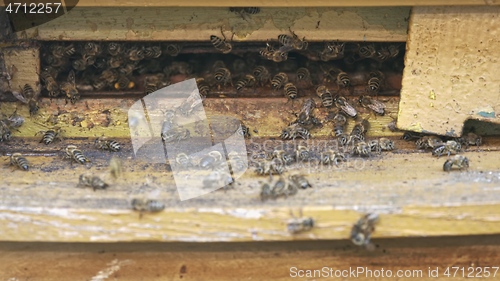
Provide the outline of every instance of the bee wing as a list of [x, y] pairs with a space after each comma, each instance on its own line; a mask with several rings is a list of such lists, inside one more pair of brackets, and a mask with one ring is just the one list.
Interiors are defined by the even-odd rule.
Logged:
[[385, 108], [386, 108], [385, 104], [377, 100], [372, 99], [370, 103], [366, 105], [369, 107], [367, 108], [369, 108], [375, 112], [379, 114], [384, 114], [385, 112]]
[[352, 117], [355, 117], [357, 114], [357, 112], [355, 108], [346, 101], [345, 100], [341, 100], [341, 101], [337, 103], [337, 105], [343, 112]]
[[28, 104], [28, 99], [21, 93], [23, 92], [12, 91], [12, 93], [14, 96], [15, 97], [20, 101], [26, 104]]

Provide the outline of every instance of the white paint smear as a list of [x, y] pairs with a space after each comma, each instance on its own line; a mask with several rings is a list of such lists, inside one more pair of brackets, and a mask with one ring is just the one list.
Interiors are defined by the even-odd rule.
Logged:
[[92, 277], [91, 281], [102, 281], [106, 279], [113, 274], [119, 270], [120, 270], [121, 266], [126, 265], [124, 264], [129, 264], [132, 262], [129, 260], [119, 261], [116, 259], [109, 263], [108, 262], [108, 267], [100, 271], [93, 277]]

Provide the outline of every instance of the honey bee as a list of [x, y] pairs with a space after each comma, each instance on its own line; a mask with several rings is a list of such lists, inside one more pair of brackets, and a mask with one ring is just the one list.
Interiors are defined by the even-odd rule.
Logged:
[[382, 151], [390, 151], [395, 149], [395, 146], [393, 141], [389, 139], [385, 138], [381, 138], [377, 140], [371, 140], [369, 143], [369, 145], [371, 149], [371, 151], [376, 151], [379, 153]]
[[17, 113], [17, 107], [16, 109], [10, 116], [6, 117], [2, 114], [2, 118], [0, 120], [1, 121], [3, 126], [9, 129], [16, 129], [22, 126], [23, 125], [25, 120], [24, 117], [18, 114]]
[[121, 161], [118, 157], [113, 156], [110, 160], [109, 164], [109, 168], [111, 176], [115, 179], [117, 179], [122, 176], [123, 170], [123, 165]]
[[418, 140], [423, 137], [423, 135], [419, 133], [408, 131], [406, 131], [403, 135], [402, 139], [406, 140], [407, 141], [414, 141]]
[[21, 169], [25, 171], [28, 171], [29, 169], [29, 162], [23, 157], [21, 153], [13, 153], [10, 157], [10, 165], [12, 165]]
[[370, 145], [363, 141], [360, 141], [356, 143], [352, 151], [353, 155], [358, 155], [362, 157], [366, 157], [370, 156], [371, 149]]
[[262, 85], [269, 80], [270, 76], [270, 74], [268, 70], [265, 66], [259, 65], [261, 66], [256, 66], [253, 71], [253, 74], [256, 79], [259, 83], [261, 85]]
[[303, 66], [296, 71], [296, 75], [297, 81], [306, 81], [310, 83], [312, 83], [311, 79], [311, 75], [309, 70]]
[[171, 129], [166, 132], [162, 132], [161, 135], [162, 139], [165, 143], [169, 143], [177, 141], [177, 143], [181, 141], [181, 140], [185, 140], [189, 138], [190, 136], [190, 130], [182, 127], [176, 127]]
[[341, 71], [337, 74], [336, 79], [337, 86], [338, 84], [340, 88], [347, 88], [349, 87], [351, 83], [350, 84], [350, 79], [347, 73]]
[[233, 181], [233, 179], [231, 175], [226, 171], [218, 170], [212, 170], [203, 180], [203, 186], [206, 188], [217, 188], [223, 186], [225, 190], [232, 185]]
[[380, 90], [382, 82], [384, 78], [384, 74], [382, 72], [378, 71], [375, 72], [371, 72], [370, 75], [370, 79], [368, 80], [368, 84], [366, 88], [366, 92], [369, 93], [377, 95]]
[[177, 164], [181, 166], [181, 167], [186, 169], [192, 166], [192, 159], [187, 154], [183, 153], [180, 153], [176, 155], [176, 159], [175, 159]]
[[106, 50], [107, 48], [107, 52], [113, 57], [115, 57], [122, 54], [125, 48], [124, 48], [122, 44], [114, 42], [112, 42], [108, 44]]
[[443, 145], [443, 141], [439, 137], [435, 136], [424, 136], [422, 137], [416, 141], [416, 145], [417, 149], [425, 149], [430, 148], [434, 149]]
[[375, 226], [379, 223], [380, 219], [378, 214], [373, 213], [369, 213], [360, 218], [353, 226], [350, 234], [350, 238], [353, 243], [358, 246], [363, 246], [368, 249], [372, 249], [371, 242], [370, 243], [372, 233], [375, 231]]
[[54, 76], [47, 70], [44, 70], [40, 75], [40, 77], [44, 84], [44, 88], [47, 90], [49, 97], [56, 97], [59, 95], [60, 91], [59, 86], [55, 80]]
[[237, 152], [233, 151], [229, 152], [231, 153], [228, 153], [229, 162], [231, 166], [232, 171], [237, 173], [242, 172], [246, 170], [248, 166], [248, 161], [246, 157], [246, 156], [241, 157]]
[[226, 68], [218, 68], [215, 72], [214, 74], [214, 78], [218, 87], [219, 91], [222, 84], [224, 86], [227, 84], [231, 84], [232, 86], [231, 76], [231, 72]]
[[160, 212], [164, 210], [165, 208], [165, 204], [156, 200], [150, 199], [142, 199], [136, 198], [131, 201], [131, 205], [133, 210], [141, 212], [141, 216], [143, 212], [147, 212], [151, 213]]
[[143, 50], [144, 54], [144, 57], [150, 59], [154, 58], [158, 58], [162, 55], [162, 51], [160, 47], [158, 46], [153, 46], [149, 47], [145, 47]]
[[273, 197], [272, 188], [270, 183], [265, 183], [261, 185], [261, 190], [260, 195], [261, 201], [265, 201], [269, 199], [273, 199]]
[[326, 86], [322, 85], [319, 85], [316, 90], [316, 94], [321, 98], [323, 106], [328, 108], [333, 106], [333, 97], [329, 90], [328, 90]]
[[392, 44], [388, 46], [383, 46], [376, 52], [375, 57], [378, 61], [385, 61], [392, 58], [396, 57], [399, 53], [399, 47], [393, 44]]
[[11, 138], [12, 133], [11, 132], [10, 128], [8, 125], [5, 120], [0, 120], [0, 142], [7, 141], [9, 141]]
[[451, 140], [450, 140], [445, 143], [444, 144], [433, 149], [432, 154], [434, 156], [435, 156], [439, 157], [446, 153], [449, 157], [452, 154], [456, 154], [460, 152], [462, 147], [461, 148], [461, 144], [455, 141]]
[[314, 222], [313, 218], [308, 217], [310, 218], [296, 218], [292, 219], [287, 222], [287, 229], [289, 233], [295, 234], [308, 231], [312, 229], [314, 226]]
[[210, 85], [203, 79], [205, 78], [197, 78], [196, 81], [198, 89], [200, 94], [203, 98], [208, 96], [210, 92]]
[[104, 81], [108, 84], [114, 84], [117, 79], [118, 79], [119, 73], [114, 69], [106, 69], [108, 70], [104, 70], [99, 76], [99, 80]]
[[338, 108], [347, 115], [354, 118], [355, 117], [357, 116], [357, 110], [350, 104], [349, 103], [345, 97], [340, 95], [336, 95], [334, 98], [334, 102], [337, 108]]
[[289, 30], [292, 35], [292, 36], [285, 34], [281, 34], [277, 37], [279, 42], [282, 46], [279, 50], [279, 51], [284, 52], [288, 52], [292, 50], [306, 50], [308, 46], [308, 42], [305, 41], [305, 37], [301, 40], [289, 27]]
[[236, 133], [241, 136], [245, 137], [246, 138], [250, 138], [251, 136], [250, 132], [249, 131], [248, 127], [244, 126], [246, 125], [241, 124]]
[[308, 130], [303, 127], [298, 123], [294, 123], [282, 130], [282, 134], [279, 136], [284, 140], [290, 139], [295, 140], [295, 138], [299, 137], [303, 139], [309, 139], [311, 136]]
[[69, 99], [73, 105], [77, 102], [76, 101], [80, 99], [80, 94], [76, 88], [75, 73], [72, 69], [68, 75], [67, 80], [61, 83], [60, 88], [63, 93], [65, 93], [66, 97], [66, 101]]
[[140, 48], [136, 46], [134, 46], [128, 50], [128, 52], [127, 56], [130, 61], [134, 61], [135, 62], [143, 60], [145, 58], [145, 54], [143, 48]]
[[385, 104], [369, 96], [362, 96], [359, 98], [359, 102], [363, 107], [368, 108], [374, 111], [375, 113], [383, 116], [385, 113], [385, 108], [386, 108]]
[[111, 140], [110, 140], [106, 137], [98, 137], [100, 138], [96, 139], [94, 143], [97, 148], [103, 150], [108, 150], [114, 152], [120, 151], [121, 147], [121, 146], [117, 141]]
[[339, 165], [337, 164], [341, 161], [345, 161], [346, 159], [345, 155], [342, 153], [330, 149], [321, 155], [321, 163], [324, 165], [328, 165], [332, 164]]
[[358, 51], [360, 57], [363, 58], [372, 58], [374, 57], [376, 53], [375, 47], [373, 44], [369, 44], [367, 45], [361, 46]]
[[333, 131], [336, 137], [337, 136], [338, 137], [344, 134], [344, 130], [347, 123], [347, 119], [345, 115], [341, 112], [339, 112], [334, 116], [333, 121]]
[[78, 186], [83, 186], [92, 187], [93, 190], [99, 189], [103, 190], [110, 186], [102, 180], [102, 179], [97, 176], [93, 176], [84, 174], [79, 175], [79, 182]]
[[273, 77], [271, 81], [271, 84], [274, 90], [277, 90], [281, 88], [287, 83], [288, 83], [288, 76], [286, 73], [280, 72]]
[[198, 93], [194, 92], [186, 99], [183, 102], [177, 109], [182, 115], [187, 116], [188, 116], [193, 112], [198, 109], [199, 109], [202, 104], [203, 100]]
[[282, 62], [287, 60], [288, 58], [288, 52], [284, 52], [279, 50], [275, 50], [269, 43], [266, 43], [266, 48], [260, 50], [259, 52], [260, 56], [264, 58], [264, 59], [271, 60], [275, 62]]
[[92, 42], [86, 42], [83, 47], [82, 55], [96, 56], [100, 55], [101, 51], [101, 48], [100, 44]]
[[35, 92], [35, 90], [29, 84], [25, 84], [21, 89], [20, 93], [16, 91], [12, 91], [12, 94], [19, 100], [24, 103], [28, 105], [30, 116], [34, 115], [38, 112], [39, 108], [39, 104], [37, 100], [37, 96], [38, 96]]
[[65, 150], [66, 154], [66, 158], [70, 158], [71, 159], [71, 163], [74, 161], [80, 164], [84, 164], [86, 162], [90, 162], [90, 161], [82, 152], [82, 151], [75, 146], [73, 145], [68, 145]]
[[[228, 41], [227, 43], [226, 38], [223, 32], [222, 26], [221, 28], [221, 33], [223, 37], [224, 38], [221, 38], [215, 35], [211, 35], [210, 37], [210, 41], [215, 48], [215, 49], [224, 54], [227, 54], [231, 52], [232, 50], [232, 46]], [[233, 37], [234, 37], [234, 32], [231, 39], [231, 42]]]
[[350, 140], [359, 141], [364, 141], [365, 139], [365, 134], [368, 130], [369, 126], [369, 123], [367, 119], [364, 119], [360, 122], [356, 123], [351, 132], [350, 136]]
[[289, 82], [284, 85], [284, 90], [286, 98], [287, 97], [291, 100], [293, 100], [297, 98], [297, 92], [298, 92], [297, 88], [294, 84]]
[[259, 175], [263, 175], [275, 173], [277, 174], [281, 174], [285, 171], [285, 166], [283, 162], [280, 159], [274, 158], [270, 161], [264, 159], [257, 162], [257, 166], [255, 170], [255, 172]]
[[345, 43], [327, 42], [325, 42], [325, 46], [323, 50], [319, 53], [319, 56], [322, 61], [327, 61], [331, 60], [340, 59], [344, 57], [344, 51]]
[[[138, 68], [136, 63], [127, 63], [119, 68], [118, 71], [120, 73], [126, 76], [128, 76], [132, 75], [133, 71]], [[118, 73], [114, 72], [109, 74], [113, 74], [113, 76], [110, 76], [110, 80], [107, 80], [111, 83], [117, 80], [118, 78]], [[111, 77], [115, 78], [111, 81]]]
[[210, 151], [207, 155], [201, 158], [199, 163], [199, 167], [203, 169], [209, 169], [215, 167], [217, 163], [222, 162], [224, 158], [220, 152], [213, 150], [215, 151]]
[[76, 50], [73, 44], [71, 44], [67, 46], [59, 45], [60, 44], [55, 44], [50, 46], [51, 53], [55, 58], [59, 59], [63, 58], [67, 58], [75, 54]]
[[283, 150], [274, 150], [272, 154], [272, 158], [275, 158], [281, 161], [286, 165], [288, 165], [292, 164], [295, 160], [295, 155], [287, 152]]
[[238, 92], [242, 89], [246, 87], [250, 87], [255, 85], [256, 79], [253, 75], [248, 74], [243, 78], [241, 79], [236, 82], [236, 89]]
[[307, 147], [300, 145], [297, 146], [296, 155], [296, 159], [301, 161], [305, 161], [309, 160], [310, 156], [311, 156], [310, 153], [309, 149]]
[[301, 188], [303, 189], [312, 188], [312, 186], [306, 178], [305, 176], [301, 175], [290, 175], [289, 178], [289, 180], [293, 182]]
[[480, 146], [482, 143], [482, 137], [474, 133], [470, 132], [469, 133], [462, 137], [456, 139], [455, 141], [456, 141], [463, 145], [467, 147], [471, 145]]
[[231, 7], [230, 6], [229, 11], [232, 12], [239, 14], [243, 19], [248, 21], [249, 19], [249, 15], [257, 14], [260, 13], [260, 8], [258, 7]]
[[171, 56], [176, 56], [180, 53], [181, 49], [181, 46], [178, 44], [167, 44], [164, 51], [165, 53]]
[[291, 181], [287, 180], [281, 176], [280, 177], [276, 182], [272, 188], [272, 189], [271, 193], [273, 198], [277, 198], [283, 196], [286, 198], [289, 196], [294, 195], [298, 192], [298, 187], [296, 183]]
[[41, 131], [36, 134], [36, 135], [41, 134], [43, 134], [43, 136], [40, 142], [41, 144], [42, 142], [47, 145], [51, 143], [56, 140], [62, 140], [60, 136], [62, 129], [59, 127], [54, 127], [56, 128], [46, 131]]
[[451, 158], [446, 160], [443, 166], [443, 170], [448, 172], [451, 171], [451, 170], [454, 165], [461, 170], [463, 169], [461, 168], [469, 168], [469, 160], [467, 157], [460, 155], [456, 155]]
[[131, 89], [134, 88], [135, 84], [133, 81], [129, 81], [131, 80], [126, 76], [124, 75], [120, 75], [117, 80], [115, 84], [114, 83], [114, 88], [117, 90]]

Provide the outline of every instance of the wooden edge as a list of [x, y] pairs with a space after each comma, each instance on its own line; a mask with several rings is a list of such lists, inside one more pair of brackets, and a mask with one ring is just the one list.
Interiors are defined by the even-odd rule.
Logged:
[[[360, 218], [360, 213], [350, 210], [339, 210], [332, 207], [306, 207], [299, 210], [288, 208], [216, 208], [168, 209], [160, 213], [140, 215], [132, 210], [92, 209], [63, 209], [11, 207], [0, 209], [0, 236], [3, 241], [68, 242], [220, 242], [273, 241], [343, 239], [349, 238], [352, 225]], [[396, 213], [380, 214], [380, 221], [372, 239], [385, 238], [435, 236], [484, 235], [500, 234], [500, 216], [497, 211], [500, 205], [464, 205], [451, 207], [407, 207]], [[299, 216], [301, 210], [303, 217], [313, 217], [316, 222], [315, 227], [310, 231], [294, 235], [287, 232], [287, 222], [295, 216]]]

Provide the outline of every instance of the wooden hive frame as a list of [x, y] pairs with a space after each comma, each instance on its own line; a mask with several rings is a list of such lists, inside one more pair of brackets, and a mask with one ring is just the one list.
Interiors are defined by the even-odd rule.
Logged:
[[[110, 154], [92, 153], [92, 166], [69, 166], [60, 159], [60, 152], [70, 140], [82, 148], [92, 150], [89, 140], [104, 134], [122, 140], [129, 137], [126, 115], [122, 109], [131, 105], [136, 98], [85, 98], [82, 102], [72, 105], [60, 100], [41, 99], [40, 119], [48, 118], [53, 111], [63, 108], [70, 112], [85, 112], [85, 119], [95, 124], [91, 127], [80, 123], [81, 127], [67, 126], [64, 141], [47, 148], [32, 136], [41, 129], [36, 118], [28, 120], [19, 132], [13, 132], [19, 143], [0, 143], [0, 150], [5, 156], [14, 151], [26, 153], [34, 168], [29, 173], [2, 167], [2, 198], [0, 202], [0, 241], [50, 242], [211, 241], [270, 241], [347, 239], [352, 225], [362, 212], [375, 211], [380, 213], [382, 222], [374, 235], [374, 239], [426, 236], [499, 234], [500, 230], [499, 197], [496, 178], [499, 141], [494, 137], [486, 138], [487, 151], [470, 149], [465, 154], [472, 162], [469, 172], [448, 174], [442, 171], [443, 160], [418, 153], [412, 145], [399, 140], [402, 133], [382, 129], [392, 120], [390, 116], [378, 117], [369, 136], [390, 136], [401, 149], [399, 153], [388, 153], [361, 163], [349, 163], [338, 172], [314, 172], [309, 176], [315, 187], [311, 192], [272, 202], [262, 202], [258, 199], [259, 179], [247, 173], [233, 190], [213, 192], [197, 199], [180, 202], [171, 175], [165, 172], [167, 165], [132, 159], [131, 149], [127, 148], [118, 155], [124, 158], [125, 177], [113, 183], [107, 191], [93, 191], [74, 188], [78, 175], [88, 172], [105, 174]], [[441, 24], [440, 20], [425, 21], [424, 17], [434, 12], [433, 8], [414, 7], [409, 20], [410, 7], [392, 7], [395, 1], [383, 1], [373, 8], [365, 1], [354, 2], [346, 9], [339, 3], [315, 1], [303, 9], [297, 1], [283, 14], [275, 13], [283, 3], [276, 1], [262, 3], [263, 13], [255, 17], [256, 27], [234, 14], [228, 14], [225, 8], [213, 8], [208, 12], [196, 1], [189, 2], [192, 8], [176, 7], [179, 3], [169, 1], [170, 8], [159, 2], [151, 2], [152, 9], [137, 10], [131, 2], [120, 2], [121, 8], [112, 8], [116, 3], [112, 1], [81, 1], [72, 11], [71, 18], [63, 16], [46, 24], [26, 31], [28, 37], [43, 41], [106, 40], [153, 41], [167, 39], [174, 41], [183, 40], [204, 41], [222, 25], [237, 26], [235, 41], [264, 41], [287, 30], [291, 21], [293, 30], [299, 34], [307, 31], [307, 38], [313, 41], [336, 39], [342, 41], [403, 42], [407, 40], [407, 29], [409, 24], [410, 38], [418, 38], [422, 31]], [[250, 108], [256, 116], [264, 116], [280, 108], [287, 99], [276, 97], [264, 105], [255, 100], [242, 101], [236, 98], [208, 99], [206, 107], [220, 113], [241, 117], [233, 113]], [[37, 48], [3, 49], [7, 63], [16, 64], [20, 74], [13, 78], [13, 85], [38, 82], [39, 56]], [[129, 209], [130, 198], [160, 189], [158, 198], [166, 203], [167, 209], [162, 213], [141, 216]], [[286, 221], [291, 218], [290, 211], [315, 218], [318, 227], [302, 234], [292, 235], [286, 231]], [[276, 130], [268, 124], [270, 119], [283, 124], [287, 118], [282, 111], [264, 122], [249, 118], [243, 121], [250, 127], [259, 128], [257, 143], [276, 136]], [[432, 5], [487, 5], [492, 3], [480, 1], [432, 1]], [[27, 108], [14, 103], [1, 103], [1, 111], [11, 113], [16, 107], [20, 114], [27, 115]], [[108, 127], [99, 126], [100, 118], [89, 118], [105, 111], [110, 110], [112, 125]], [[388, 101], [388, 110], [395, 111], [399, 107], [399, 118], [404, 120], [405, 114], [398, 99]], [[484, 8], [468, 7], [440, 8], [442, 12], [452, 8], [457, 13], [468, 14], [471, 10]], [[406, 61], [410, 61], [414, 54], [415, 41], [409, 43]], [[405, 6], [429, 5], [427, 1], [408, 1]], [[101, 5], [102, 10], [94, 15], [84, 9]], [[147, 15], [168, 13], [173, 17], [160, 19]], [[353, 26], [352, 32], [344, 32], [343, 25]], [[403, 129], [415, 128], [405, 123], [397, 124]], [[325, 128], [318, 135], [327, 136], [330, 132]], [[302, 167], [297, 172], [308, 173], [308, 167]], [[225, 7], [227, 3], [220, 1], [214, 6]], [[245, 4], [231, 1], [230, 6], [240, 6]], [[68, 33], [69, 25], [79, 27]], [[417, 83], [405, 84], [406, 72], [402, 88]], [[39, 179], [41, 170], [47, 178]], [[316, 29], [319, 18], [322, 28]], [[329, 8], [313, 8], [323, 6], [338, 6]], [[413, 171], [408, 173], [409, 162]]]

